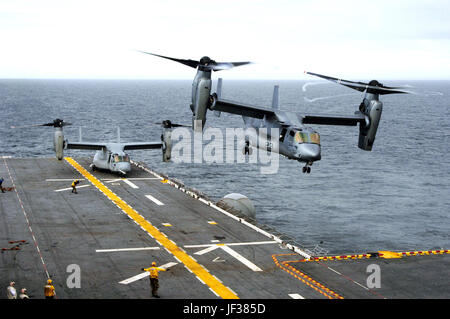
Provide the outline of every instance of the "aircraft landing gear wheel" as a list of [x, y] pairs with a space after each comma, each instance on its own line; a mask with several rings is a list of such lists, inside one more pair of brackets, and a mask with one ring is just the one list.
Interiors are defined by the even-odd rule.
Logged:
[[306, 170], [308, 174], [311, 172], [311, 168], [309, 167], [308, 166]]
[[306, 166], [302, 168], [302, 172], [305, 173], [307, 172], [307, 167]]

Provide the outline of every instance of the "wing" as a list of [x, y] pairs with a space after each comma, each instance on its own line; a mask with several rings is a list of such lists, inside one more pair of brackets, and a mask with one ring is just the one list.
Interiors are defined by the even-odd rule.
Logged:
[[212, 97], [210, 109], [233, 114], [241, 115], [249, 117], [261, 119], [265, 117], [270, 118], [271, 117], [275, 119], [281, 124], [290, 125], [309, 124], [332, 125], [336, 125], [355, 126], [359, 123], [365, 123], [366, 121], [364, 114], [358, 111], [353, 115], [347, 116], [319, 114], [304, 114], [296, 112], [289, 112], [276, 109], [265, 108], [254, 106], [220, 98], [214, 93]]
[[308, 124], [331, 125], [355, 126], [359, 123], [366, 124], [366, 119], [365, 115], [361, 112], [357, 111], [353, 116], [329, 115], [318, 115], [320, 114], [314, 115], [300, 114], [298, 115], [303, 124]]
[[210, 108], [211, 110], [215, 110], [223, 112], [245, 116], [255, 118], [261, 119], [265, 116], [267, 117], [276, 115], [273, 109], [259, 107], [223, 99], [218, 97], [216, 93], [213, 93]]
[[107, 147], [105, 143], [99, 143], [81, 142], [71, 142], [66, 144], [66, 148], [71, 149], [77, 149], [96, 150], [101, 150]]
[[162, 147], [164, 143], [160, 142], [137, 142], [135, 143], [124, 143], [124, 150], [132, 150], [151, 149], [158, 149]]

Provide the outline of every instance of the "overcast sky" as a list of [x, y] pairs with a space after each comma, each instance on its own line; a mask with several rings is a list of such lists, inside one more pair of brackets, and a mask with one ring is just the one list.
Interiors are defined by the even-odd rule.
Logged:
[[196, 59], [206, 55], [218, 61], [254, 61], [254, 64], [220, 72], [220, 76], [231, 79], [305, 79], [304, 70], [355, 80], [372, 78], [383, 79], [450, 79], [450, 1], [416, 0], [339, 1], [333, 0], [274, 0], [270, 1], [244, 0], [200, 1], [162, 0], [128, 1], [78, 0], [74, 1], [30, 0], [0, 0], [0, 78], [105, 78], [192, 79], [195, 71], [186, 66], [140, 53], [135, 50], [147, 51], [179, 58]]

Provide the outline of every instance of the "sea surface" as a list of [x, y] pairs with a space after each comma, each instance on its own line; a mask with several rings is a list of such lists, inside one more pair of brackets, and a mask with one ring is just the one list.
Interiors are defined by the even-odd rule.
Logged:
[[[358, 149], [358, 127], [343, 127], [312, 125], [321, 135], [322, 160], [313, 164], [311, 174], [302, 174], [302, 164], [281, 156], [276, 174], [261, 174], [261, 163], [163, 163], [160, 150], [129, 151], [132, 160], [144, 162], [153, 169], [183, 181], [187, 185], [197, 189], [216, 201], [230, 193], [241, 193], [251, 199], [256, 208], [257, 220], [291, 237], [304, 246], [319, 245], [331, 254], [358, 253], [381, 250], [413, 250], [450, 248], [450, 81], [380, 81], [392, 86], [401, 85], [417, 94], [382, 95], [383, 111], [373, 150], [369, 152]], [[18, 157], [53, 157], [53, 131], [52, 127], [35, 127], [15, 129], [9, 127], [50, 122], [57, 117], [74, 124], [63, 129], [69, 141], [78, 141], [81, 126], [83, 141], [116, 141], [119, 126], [122, 141], [159, 141], [162, 128], [157, 123], [165, 119], [184, 124], [191, 124], [190, 98], [192, 81], [184, 80], [161, 81], [155, 80], [0, 80], [0, 155]], [[326, 82], [282, 81], [250, 81], [224, 80], [223, 98], [270, 108], [274, 85], [280, 85], [280, 109], [309, 113], [353, 114], [362, 100], [362, 94], [345, 87]], [[206, 126], [223, 129], [243, 127], [241, 116], [226, 114], [217, 117], [209, 111]], [[67, 149], [65, 156], [93, 156], [93, 152]]]

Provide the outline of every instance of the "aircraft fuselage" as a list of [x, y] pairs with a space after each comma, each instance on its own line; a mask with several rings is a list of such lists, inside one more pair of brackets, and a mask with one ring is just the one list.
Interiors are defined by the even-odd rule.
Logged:
[[97, 151], [94, 156], [92, 169], [97, 169], [97, 168], [119, 173], [123, 175], [131, 171], [130, 159], [127, 153], [121, 152], [113, 152], [105, 150]]
[[[288, 126], [282, 127], [273, 126], [270, 128], [264, 127], [252, 127], [246, 129], [246, 134], [249, 139], [250, 145], [269, 151], [278, 153], [287, 157], [287, 158], [311, 164], [321, 159], [321, 154], [320, 137], [319, 133], [308, 127], [295, 128]], [[278, 128], [278, 136], [272, 136], [273, 132], [271, 128]]]

